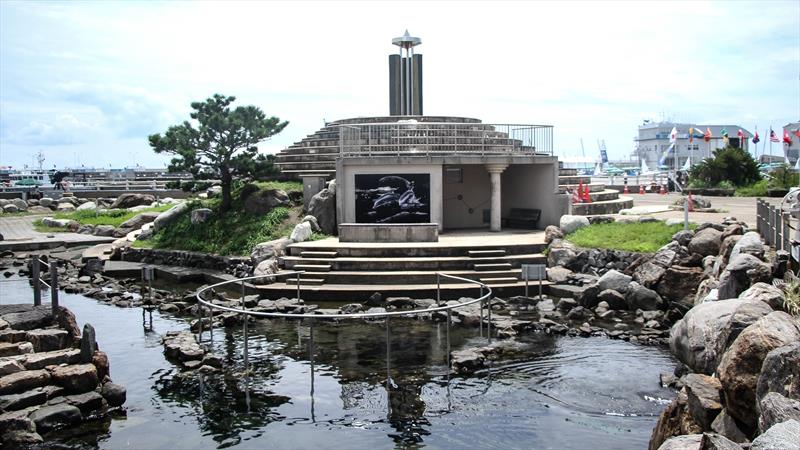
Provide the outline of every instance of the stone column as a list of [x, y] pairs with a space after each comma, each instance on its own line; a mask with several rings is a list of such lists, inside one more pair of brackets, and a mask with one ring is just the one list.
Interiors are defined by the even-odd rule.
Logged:
[[490, 231], [501, 231], [501, 174], [508, 166], [504, 164], [487, 164], [486, 168], [490, 175], [491, 187], [491, 202], [490, 225]]

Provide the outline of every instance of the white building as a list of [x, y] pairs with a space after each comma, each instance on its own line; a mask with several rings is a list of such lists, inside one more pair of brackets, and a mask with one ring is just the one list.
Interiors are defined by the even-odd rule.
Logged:
[[[663, 164], [668, 169], [680, 169], [684, 164], [687, 158], [691, 158], [692, 164], [712, 155], [714, 150], [725, 147], [722, 131], [727, 130], [730, 146], [741, 147], [749, 151], [749, 144], [753, 134], [739, 125], [716, 125], [645, 121], [638, 129], [638, 135], [634, 140], [637, 146], [632, 155], [640, 161], [644, 159], [650, 168], [655, 169], [659, 167], [659, 162], [664, 159]], [[670, 134], [674, 126], [677, 130], [676, 148], [672, 150], [663, 158], [670, 146]], [[708, 128], [711, 132], [711, 139], [707, 143], [702, 136]], [[741, 144], [738, 135], [740, 128], [745, 138]], [[689, 128], [693, 129], [694, 138], [689, 136]], [[761, 139], [768, 139], [768, 136], [759, 135]]]
[[[786, 146], [783, 143], [783, 134], [778, 136], [781, 141], [782, 150], [786, 151], [786, 155], [789, 159], [791, 164], [795, 163], [800, 155], [800, 138], [796, 134], [800, 128], [800, 122], [793, 122], [785, 125], [783, 129], [789, 136], [791, 141], [790, 145]], [[773, 146], [780, 145], [774, 143]], [[776, 131], [777, 134], [780, 131]]]

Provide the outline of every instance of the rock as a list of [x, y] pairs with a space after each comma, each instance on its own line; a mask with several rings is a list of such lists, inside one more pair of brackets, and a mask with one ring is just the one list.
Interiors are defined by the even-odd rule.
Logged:
[[[574, 307], [578, 306], [578, 302], [576, 300], [569, 298], [561, 298], [556, 305], [556, 309], [563, 311], [571, 311]], [[526, 297], [519, 297], [522, 299], [526, 299]]]
[[774, 392], [770, 392], [759, 401], [759, 429], [762, 433], [776, 424], [789, 420], [796, 420], [800, 421], [800, 401], [787, 398], [779, 393]]
[[727, 237], [723, 239], [720, 249], [719, 257], [721, 257], [724, 264], [730, 261], [730, 258], [734, 248], [742, 236], [738, 235], [733, 235]]
[[749, 441], [746, 435], [741, 431], [733, 418], [729, 415], [725, 409], [722, 410], [713, 421], [711, 425], [711, 429], [716, 432], [734, 442], [739, 443], [744, 443]]
[[51, 198], [47, 197], [42, 197], [44, 198], [39, 199], [39, 205], [45, 207], [50, 207], [54, 202], [55, 201]]
[[103, 405], [103, 397], [98, 393], [94, 391], [91, 391], [80, 394], [65, 396], [66, 403], [79, 408], [82, 413], [87, 415], [92, 412], [101, 409]]
[[307, 215], [299, 222], [308, 222], [311, 226], [313, 232], [321, 232], [321, 229], [316, 218], [312, 215]]
[[277, 260], [278, 259], [273, 258], [260, 261], [253, 271], [253, 276], [258, 276], [263, 278], [252, 280], [257, 284], [270, 284], [275, 281], [274, 277], [269, 277], [280, 271], [280, 269]]
[[116, 209], [129, 208], [142, 205], [150, 205], [155, 201], [155, 197], [149, 194], [133, 193], [123, 193], [110, 205], [109, 209]]
[[786, 345], [773, 349], [766, 354], [758, 378], [756, 390], [756, 397], [758, 402], [770, 392], [778, 393], [791, 399], [800, 400], [800, 342], [796, 341]]
[[213, 185], [206, 189], [206, 192], [207, 198], [212, 198], [221, 196], [222, 192], [222, 187], [219, 185]]
[[756, 409], [756, 389], [763, 362], [769, 352], [781, 346], [800, 341], [800, 325], [788, 314], [778, 311], [766, 315], [742, 331], [724, 354], [717, 369], [718, 376], [723, 385], [725, 409], [741, 424], [744, 432], [750, 434], [756, 429], [758, 415]]
[[260, 243], [255, 246], [250, 255], [253, 265], [256, 266], [261, 262], [267, 259], [276, 259], [282, 256], [285, 256], [287, 247], [294, 242], [288, 238], [281, 238], [274, 240]]
[[694, 307], [681, 319], [674, 324], [670, 332], [669, 344], [672, 354], [695, 372], [710, 375], [714, 373], [723, 354], [745, 328], [773, 311], [764, 303], [732, 299], [714, 302], [703, 303]]
[[547, 280], [556, 283], [565, 283], [573, 273], [572, 271], [563, 267], [555, 266], [557, 267], [551, 267], [546, 269], [547, 275]]
[[115, 227], [111, 225], [97, 225], [94, 229], [92, 234], [96, 236], [108, 237], [112, 237], [114, 235]]
[[64, 388], [68, 393], [83, 393], [95, 389], [98, 383], [97, 369], [92, 363], [87, 364], [81, 364], [66, 366], [60, 366], [55, 368], [51, 371], [52, 379], [55, 384]]
[[755, 300], [764, 302], [770, 306], [774, 310], [783, 310], [785, 298], [783, 291], [773, 285], [762, 282], [757, 282], [739, 295], [738, 298], [744, 300]]
[[[182, 331], [180, 332], [168, 332], [162, 339], [165, 347], [164, 351], [167, 357], [175, 359], [181, 362], [193, 360], [202, 360], [204, 353], [203, 349], [196, 342], [193, 334], [188, 331]], [[261, 306], [261, 301], [258, 305]]]
[[30, 206], [27, 211], [30, 213], [37, 214], [46, 214], [51, 213], [52, 209], [40, 206], [36, 205], [38, 206]]
[[116, 407], [120, 406], [124, 404], [126, 400], [126, 389], [124, 386], [109, 382], [104, 384], [101, 390], [101, 395], [105, 398], [108, 403], [109, 407]]
[[32, 370], [42, 369], [50, 365], [73, 364], [80, 362], [80, 350], [69, 348], [67, 349], [59, 350], [47, 352], [33, 353], [26, 356], [23, 362], [25, 369]]
[[352, 304], [347, 304], [340, 307], [339, 310], [341, 314], [352, 314], [361, 312], [363, 309], [363, 305], [362, 305], [358, 303], [350, 303]]
[[583, 290], [579, 292], [576, 299], [579, 303], [581, 305], [587, 308], [593, 308], [597, 306], [599, 301], [597, 297], [601, 291], [596, 283], [583, 288]]
[[296, 225], [293, 230], [289, 238], [295, 242], [302, 242], [306, 241], [311, 238], [312, 232], [311, 225], [307, 222], [303, 222]]
[[563, 239], [564, 235], [561, 231], [561, 229], [553, 225], [548, 225], [545, 229], [545, 244], [548, 245], [556, 239]]
[[668, 439], [657, 449], [659, 450], [703, 450], [703, 444], [702, 446], [703, 434], [692, 434], [690, 435], [685, 435], [675, 436]]
[[174, 206], [168, 210], [161, 213], [156, 218], [153, 223], [153, 231], [156, 232], [167, 227], [168, 225], [172, 223], [188, 210], [188, 203], [181, 203]]
[[682, 380], [686, 389], [688, 400], [689, 411], [696, 422], [701, 425], [704, 430], [710, 429], [712, 422], [722, 410], [720, 395], [721, 386], [719, 380], [713, 377], [700, 374], [693, 373], [685, 376]]
[[749, 450], [800, 450], [800, 421], [794, 420], [789, 420], [775, 425], [753, 440]]
[[705, 277], [702, 268], [696, 267], [673, 266], [666, 269], [661, 279], [654, 290], [665, 300], [680, 303], [690, 307], [694, 304], [694, 296], [700, 284]]
[[536, 304], [536, 310], [541, 314], [551, 312], [555, 310], [555, 306], [552, 299], [546, 298]]
[[310, 201], [308, 207], [308, 213], [316, 218], [319, 226], [322, 232], [328, 235], [337, 235], [336, 210], [336, 205], [335, 188], [329, 187], [314, 195]]
[[79, 227], [79, 223], [77, 221], [65, 219], [55, 219], [50, 217], [46, 217], [42, 219], [42, 224], [48, 227], [59, 228], [78, 229], [75, 227]]
[[577, 256], [577, 248], [572, 244], [567, 241], [556, 239], [550, 245], [547, 257], [547, 265], [550, 267], [562, 266], [563, 267], [571, 267]]
[[260, 190], [248, 195], [244, 202], [244, 208], [247, 213], [262, 215], [267, 213], [277, 207], [289, 205], [290, 199], [288, 195], [285, 191], [278, 189], [271, 189], [267, 190]]
[[105, 379], [105, 377], [109, 375], [110, 367], [108, 359], [106, 353], [98, 350], [94, 352], [91, 362], [97, 370], [98, 378], [101, 381]]
[[161, 213], [155, 212], [144, 212], [137, 215], [125, 221], [120, 224], [120, 228], [133, 229], [139, 229], [146, 224], [154, 222]]
[[36, 388], [16, 394], [4, 395], [0, 396], [0, 411], [5, 411], [18, 410], [45, 403], [48, 399], [47, 392], [41, 388]]
[[42, 329], [29, 331], [28, 330], [26, 338], [33, 346], [34, 352], [46, 352], [63, 349], [71, 343], [67, 331], [59, 329]]
[[770, 266], [752, 255], [743, 253], [733, 257], [720, 277], [719, 284], [719, 299], [737, 298], [743, 292], [751, 286], [759, 282], [770, 282], [772, 277], [772, 271]]
[[28, 205], [26, 201], [20, 198], [15, 198], [11, 200], [12, 204], [17, 207], [18, 211], [26, 211], [28, 207]]
[[45, 370], [25, 370], [0, 377], [0, 395], [15, 394], [48, 384], [51, 378], [49, 373]]
[[712, 228], [707, 228], [695, 233], [688, 246], [690, 253], [697, 253], [703, 256], [712, 255], [717, 255], [720, 249], [722, 233]]
[[91, 362], [95, 351], [97, 351], [96, 333], [92, 325], [88, 323], [84, 325], [81, 342], [80, 355], [81, 362], [86, 363]]
[[679, 245], [686, 247], [690, 242], [694, 235], [694, 232], [690, 230], [681, 230], [672, 235], [672, 240], [678, 242]]
[[76, 208], [76, 211], [80, 211], [95, 210], [97, 209], [97, 205], [95, 202], [89, 201], [81, 205]]
[[30, 414], [30, 419], [35, 423], [37, 431], [44, 432], [76, 424], [82, 420], [82, 416], [80, 410], [76, 407], [63, 402], [55, 405], [42, 407]]
[[38, 433], [20, 430], [12, 430], [5, 433], [0, 437], [0, 441], [8, 445], [18, 444], [20, 448], [30, 446], [30, 445], [43, 443], [43, 438]]
[[25, 367], [19, 362], [15, 360], [9, 359], [0, 359], [0, 377], [18, 372], [25, 370]]
[[366, 306], [373, 307], [380, 307], [385, 306], [385, 302], [384, 302], [382, 294], [378, 292], [375, 292], [369, 297], [365, 303]]
[[630, 310], [635, 310], [640, 309], [644, 311], [651, 311], [663, 309], [665, 305], [665, 303], [657, 292], [647, 288], [634, 281], [629, 284], [628, 290], [625, 296], [625, 300]]
[[627, 292], [629, 284], [632, 280], [632, 277], [623, 274], [613, 269], [605, 273], [598, 281], [598, 286], [601, 291], [609, 290], [613, 290], [623, 294]]
[[56, 209], [57, 212], [66, 212], [64, 213], [72, 212], [76, 210], [76, 208], [73, 204], [69, 203], [58, 203]]
[[744, 448], [735, 442], [721, 435], [713, 433], [704, 433], [701, 448], [704, 450], [741, 450]]
[[191, 211], [191, 221], [192, 225], [202, 224], [208, 221], [213, 214], [213, 210], [206, 208], [198, 208]]
[[559, 225], [560, 229], [565, 236], [579, 229], [590, 225], [589, 220], [584, 216], [568, 215], [564, 215], [560, 217]]
[[608, 308], [614, 310], [624, 310], [628, 309], [628, 304], [626, 301], [625, 296], [615, 290], [609, 289], [601, 291], [598, 295], [598, 299], [605, 302], [609, 305]]
[[744, 234], [738, 241], [731, 252], [730, 259], [732, 260], [740, 254], [749, 254], [759, 259], [764, 259], [765, 249], [760, 236], [757, 232], [752, 231]]
[[19, 212], [19, 208], [15, 205], [13, 204], [8, 204], [4, 206], [3, 207], [3, 211], [6, 213], [15, 213]]

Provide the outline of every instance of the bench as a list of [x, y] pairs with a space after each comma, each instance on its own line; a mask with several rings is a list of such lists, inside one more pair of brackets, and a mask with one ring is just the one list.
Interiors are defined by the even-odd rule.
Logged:
[[536, 229], [541, 214], [541, 210], [537, 209], [511, 208], [509, 215], [510, 216], [502, 218], [503, 226], [515, 228]]

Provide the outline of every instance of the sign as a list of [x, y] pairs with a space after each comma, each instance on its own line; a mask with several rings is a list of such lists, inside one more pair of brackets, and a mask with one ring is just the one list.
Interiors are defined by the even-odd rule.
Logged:
[[521, 279], [526, 280], [531, 280], [540, 281], [546, 279], [546, 265], [542, 264], [521, 264]]

